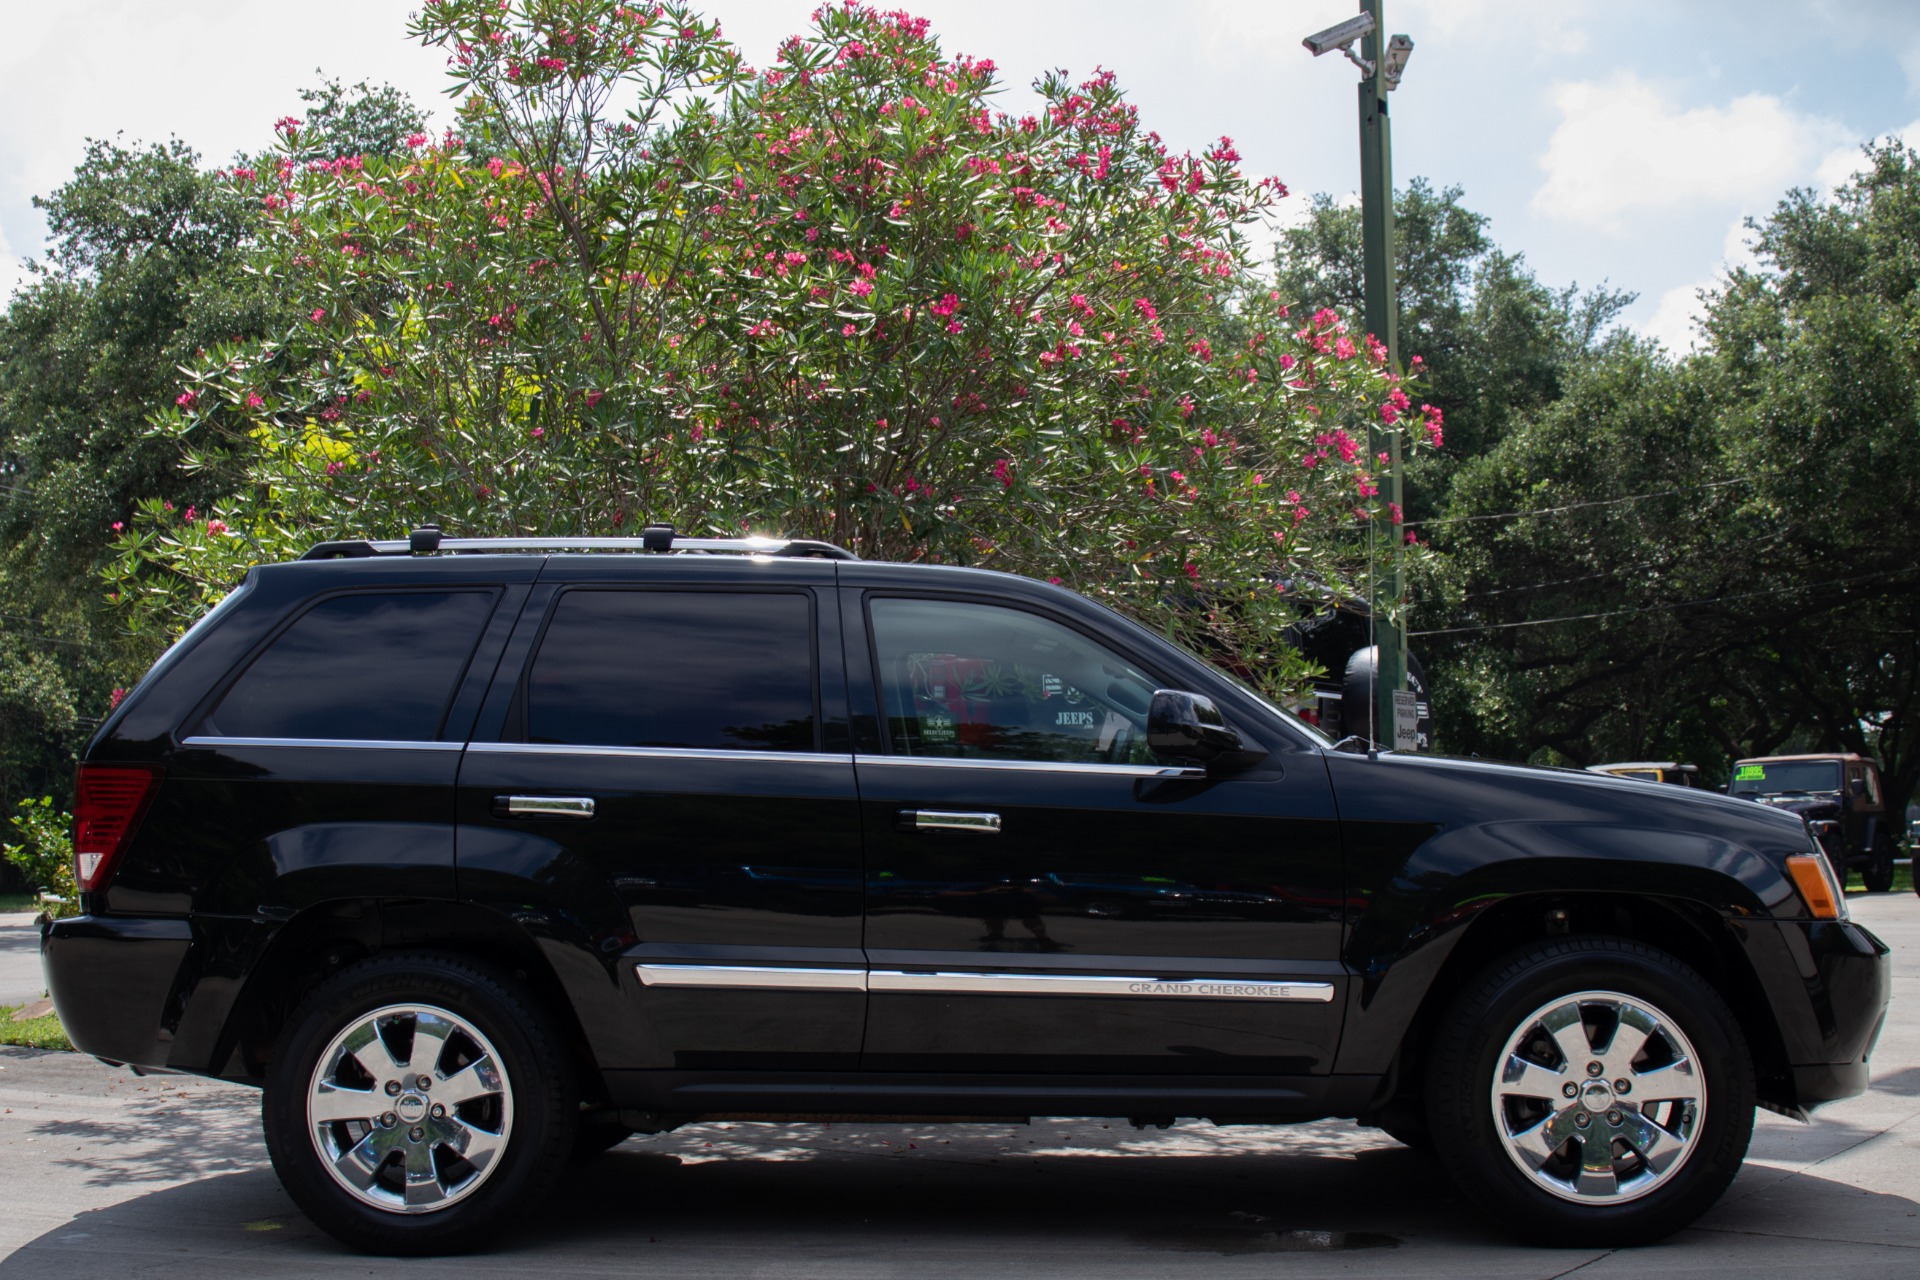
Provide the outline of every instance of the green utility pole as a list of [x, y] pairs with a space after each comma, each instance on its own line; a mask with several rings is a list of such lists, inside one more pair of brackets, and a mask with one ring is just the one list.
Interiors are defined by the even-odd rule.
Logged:
[[[1359, 84], [1365, 319], [1366, 329], [1388, 348], [1390, 368], [1401, 371], [1397, 337], [1397, 293], [1394, 275], [1394, 214], [1386, 49], [1388, 45], [1381, 0], [1362, 0], [1361, 10], [1374, 18], [1373, 29], [1361, 39], [1361, 59], [1372, 68]], [[1373, 628], [1379, 653], [1370, 740], [1390, 747], [1395, 743], [1395, 693], [1407, 688], [1406, 643], [1402, 594], [1405, 590], [1404, 553], [1401, 531], [1382, 510], [1371, 536], [1387, 540], [1373, 608]], [[1370, 462], [1378, 475], [1382, 452], [1388, 455], [1380, 485], [1385, 501], [1404, 510], [1399, 432], [1388, 432], [1376, 421], [1370, 428]]]

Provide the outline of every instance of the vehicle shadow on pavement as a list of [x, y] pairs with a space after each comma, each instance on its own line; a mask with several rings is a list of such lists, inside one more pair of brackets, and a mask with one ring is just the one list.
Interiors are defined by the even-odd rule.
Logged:
[[[1432, 1159], [1365, 1133], [1361, 1148], [1334, 1125], [1300, 1126], [1298, 1146], [1276, 1130], [1177, 1129], [1169, 1134], [1119, 1135], [1086, 1122], [1043, 1122], [973, 1134], [942, 1126], [708, 1125], [630, 1142], [565, 1172], [550, 1201], [477, 1257], [413, 1260], [399, 1266], [420, 1274], [557, 1272], [586, 1275], [700, 1275], [972, 1275], [1015, 1265], [1020, 1275], [1231, 1275], [1257, 1263], [1267, 1275], [1275, 1263], [1241, 1255], [1334, 1253], [1316, 1266], [1303, 1256], [1286, 1264], [1301, 1274], [1555, 1275], [1601, 1252], [1535, 1250], [1514, 1244], [1456, 1194]], [[62, 1223], [0, 1261], [0, 1278], [98, 1276], [137, 1254], [143, 1276], [337, 1275], [350, 1253], [305, 1221], [265, 1167], [256, 1140], [248, 1153], [227, 1153], [256, 1167], [134, 1197]], [[1838, 1261], [1833, 1241], [1853, 1240], [1884, 1261], [1879, 1244], [1914, 1246], [1920, 1205], [1809, 1175], [1751, 1168], [1699, 1226], [1641, 1254], [1640, 1270], [1738, 1270], [1743, 1264], [1777, 1264], [1784, 1245]]]

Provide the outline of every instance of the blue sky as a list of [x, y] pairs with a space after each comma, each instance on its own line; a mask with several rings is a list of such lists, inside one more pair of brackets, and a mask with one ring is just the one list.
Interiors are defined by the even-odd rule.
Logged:
[[[1387, 27], [1417, 42], [1405, 82], [1392, 101], [1396, 175], [1459, 185], [1505, 249], [1522, 253], [1548, 283], [1608, 283], [1641, 295], [1626, 321], [1679, 347], [1688, 342], [1694, 293], [1744, 252], [1740, 219], [1766, 213], [1790, 186], [1828, 187], [1849, 173], [1863, 140], [1895, 132], [1920, 141], [1920, 0], [1386, 0]], [[415, 0], [334, 0], [314, 5], [260, 0], [0, 0], [0, 289], [19, 279], [18, 259], [42, 252], [45, 224], [29, 199], [62, 181], [90, 136], [183, 137], [213, 162], [266, 143], [272, 119], [298, 109], [297, 88], [312, 83], [316, 66], [345, 80], [389, 80], [440, 109], [441, 57], [406, 43], [403, 23]], [[891, 0], [931, 19], [950, 51], [993, 57], [1004, 71], [1006, 109], [1021, 110], [1030, 80], [1047, 68], [1115, 70], [1149, 124], [1182, 149], [1233, 135], [1250, 171], [1282, 177], [1302, 206], [1309, 192], [1349, 193], [1357, 183], [1354, 70], [1338, 57], [1310, 58], [1299, 39], [1356, 12], [1354, 0]], [[780, 37], [805, 27], [812, 0], [712, 0], [705, 6], [756, 63], [767, 63]]]

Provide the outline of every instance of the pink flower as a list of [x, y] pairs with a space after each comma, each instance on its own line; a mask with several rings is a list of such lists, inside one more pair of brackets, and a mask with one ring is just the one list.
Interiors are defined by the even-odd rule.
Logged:
[[842, 326], [841, 332], [843, 337], [851, 339], [857, 335], [858, 329], [856, 324], [850, 322]]
[[1001, 458], [993, 465], [993, 474], [1003, 487], [1010, 488], [1013, 483], [1010, 461], [1005, 458]]
[[956, 319], [951, 321], [947, 324], [946, 329], [950, 334], [958, 334], [963, 332], [964, 326], [962, 322]]
[[246, 406], [251, 409], [255, 409], [263, 407], [264, 401], [260, 395], [256, 392], [249, 392], [246, 402]]
[[1392, 524], [1398, 525], [1403, 523], [1403, 512], [1400, 504], [1390, 502], [1388, 505]]
[[940, 316], [952, 316], [959, 304], [959, 300], [955, 294], [947, 293], [940, 300], [929, 305], [928, 309], [930, 313]]
[[118, 533], [124, 530], [124, 522], [116, 521], [110, 526], [113, 532]]
[[317, 324], [321, 323], [325, 320], [327, 313], [324, 308], [317, 308], [311, 313], [310, 318], [313, 323]]
[[328, 463], [325, 469], [326, 475], [330, 477], [341, 474], [345, 469], [345, 464], [339, 461], [333, 461]]
[[116, 687], [111, 691], [110, 700], [110, 709], [116, 709], [124, 699], [128, 691], [122, 687]]
[[184, 514], [184, 520], [191, 522], [196, 519], [197, 515], [195, 506], [189, 505]]
[[853, 281], [849, 286], [849, 291], [855, 295], [864, 297], [872, 293], [874, 287], [870, 280], [864, 278]]
[[531, 438], [538, 440], [544, 437], [544, 428], [537, 426], [530, 431]]
[[585, 398], [588, 409], [595, 408], [605, 394], [597, 390], [587, 392]]
[[1149, 299], [1143, 297], [1135, 298], [1134, 305], [1137, 311], [1146, 319], [1150, 321], [1157, 319], [1157, 311]]
[[227, 533], [230, 527], [224, 522], [217, 519], [210, 519], [206, 525], [208, 535], [223, 535]]
[[198, 397], [195, 392], [188, 390], [176, 398], [175, 404], [183, 409], [192, 409]]
[[406, 145], [412, 149], [417, 149], [427, 144], [428, 140], [428, 135], [422, 132], [410, 133], [406, 138]]
[[1200, 581], [1200, 573], [1196, 565], [1191, 562], [1188, 562], [1183, 565], [1183, 570], [1190, 579], [1196, 582]]
[[1344, 361], [1352, 358], [1356, 353], [1356, 348], [1350, 339], [1343, 335], [1338, 338], [1334, 345], [1334, 353], [1337, 358]]

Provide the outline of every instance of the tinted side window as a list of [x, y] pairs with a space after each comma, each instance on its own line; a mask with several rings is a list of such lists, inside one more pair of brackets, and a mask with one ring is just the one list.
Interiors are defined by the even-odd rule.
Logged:
[[529, 674], [526, 707], [529, 742], [705, 749], [811, 751], [815, 749], [813, 649], [810, 597], [800, 593], [573, 590], [560, 596]]
[[324, 599], [306, 611], [251, 664], [199, 727], [199, 733], [234, 737], [425, 741], [436, 739], [448, 701], [497, 598], [494, 592], [370, 592]]
[[1091, 763], [1149, 763], [1154, 759], [1146, 743], [1145, 724], [1155, 680], [1077, 631], [1024, 611], [957, 601], [878, 598], [870, 602], [870, 617], [892, 752], [902, 755]]

